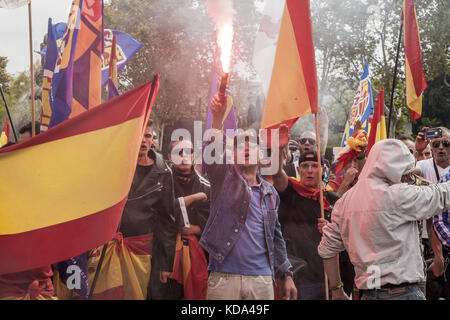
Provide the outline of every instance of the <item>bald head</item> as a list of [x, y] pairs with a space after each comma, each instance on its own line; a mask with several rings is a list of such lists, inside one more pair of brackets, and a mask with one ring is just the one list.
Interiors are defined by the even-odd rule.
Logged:
[[301, 134], [299, 141], [299, 144], [301, 153], [303, 153], [310, 150], [315, 151], [317, 152], [316, 137], [315, 133], [314, 133], [310, 131], [306, 131]]

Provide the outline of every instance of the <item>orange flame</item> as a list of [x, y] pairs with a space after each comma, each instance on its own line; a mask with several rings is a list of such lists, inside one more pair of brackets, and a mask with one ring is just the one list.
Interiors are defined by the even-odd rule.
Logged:
[[218, 44], [220, 48], [221, 52], [221, 60], [223, 71], [223, 72], [228, 73], [230, 72], [230, 66], [231, 52], [233, 37], [233, 29], [231, 24], [226, 24], [222, 26], [221, 26], [218, 33]]

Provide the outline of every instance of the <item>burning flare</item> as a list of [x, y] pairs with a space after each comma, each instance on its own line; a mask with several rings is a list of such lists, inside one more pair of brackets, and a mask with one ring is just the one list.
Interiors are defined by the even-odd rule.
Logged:
[[222, 26], [221, 26], [219, 30], [218, 31], [218, 44], [221, 51], [221, 60], [223, 72], [228, 73], [230, 72], [230, 66], [231, 52], [233, 37], [233, 29], [231, 24], [227, 24]]

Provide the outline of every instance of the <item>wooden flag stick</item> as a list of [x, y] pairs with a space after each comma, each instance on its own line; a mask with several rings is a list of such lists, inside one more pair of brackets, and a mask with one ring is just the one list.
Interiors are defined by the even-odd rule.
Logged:
[[33, 52], [32, 31], [32, 21], [31, 4], [31, 0], [29, 0], [28, 3], [29, 28], [29, 36], [30, 58], [30, 72], [31, 94], [31, 111], [32, 133], [32, 137], [36, 135], [35, 128], [35, 111], [34, 90], [34, 73], [33, 56]]
[[[320, 208], [321, 214], [321, 218], [324, 219], [324, 203], [323, 198], [322, 177], [322, 172], [320, 144], [318, 120], [318, 113], [319, 112], [315, 113], [315, 125], [316, 135], [317, 153], [317, 157], [319, 172], [319, 188], [320, 192], [319, 197]], [[328, 279], [324, 268], [324, 276], [325, 294], [326, 300], [329, 300]]]

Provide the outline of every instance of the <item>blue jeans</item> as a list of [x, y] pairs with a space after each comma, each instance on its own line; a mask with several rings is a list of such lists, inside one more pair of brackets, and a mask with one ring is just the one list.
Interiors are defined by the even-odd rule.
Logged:
[[364, 290], [361, 300], [426, 300], [424, 294], [420, 289], [418, 285], [409, 286], [399, 289], [394, 289], [393, 292], [389, 292], [392, 290], [386, 289]]
[[295, 279], [295, 284], [297, 288], [298, 292], [297, 296], [297, 300], [325, 300], [325, 287], [324, 282], [318, 282], [305, 279], [297, 279], [293, 278]]

